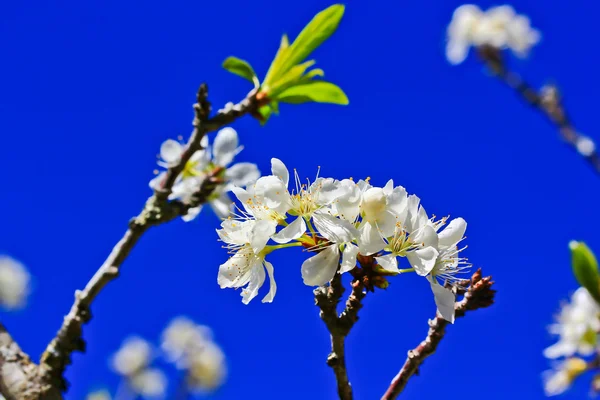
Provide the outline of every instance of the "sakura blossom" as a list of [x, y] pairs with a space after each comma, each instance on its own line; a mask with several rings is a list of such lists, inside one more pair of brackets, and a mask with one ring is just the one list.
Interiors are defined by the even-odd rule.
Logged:
[[30, 291], [30, 283], [31, 279], [28, 271], [24, 265], [18, 261], [8, 256], [0, 256], [0, 306], [7, 310], [14, 310], [22, 308], [25, 304]]
[[531, 27], [529, 18], [523, 15], [517, 14], [511, 6], [507, 5], [492, 7], [483, 12], [478, 6], [469, 3], [459, 7], [455, 10], [451, 21], [447, 29], [447, 38], [446, 55], [449, 62], [453, 64], [460, 64], [465, 60], [471, 47], [489, 46], [499, 50], [509, 49], [519, 57], [525, 57], [531, 48], [539, 42], [541, 37], [540, 32]]
[[[348, 273], [359, 267], [358, 257], [372, 257], [379, 272], [385, 276], [414, 272], [427, 280], [433, 293], [438, 310], [444, 319], [454, 322], [455, 292], [451, 289], [458, 284], [470, 266], [465, 259], [459, 255], [467, 224], [463, 218], [455, 218], [446, 226], [447, 217], [440, 220], [428, 216], [418, 197], [390, 180], [382, 187], [373, 186], [368, 179], [358, 181], [317, 176], [313, 182], [301, 180], [296, 170], [292, 174], [281, 160], [275, 158], [271, 159], [272, 175], [262, 177], [246, 188], [232, 188], [233, 192], [241, 204], [236, 213], [223, 222], [217, 232], [231, 256], [219, 269], [218, 282], [221, 288], [242, 288], [242, 300], [246, 305], [257, 295], [268, 274], [271, 287], [262, 302], [272, 302], [276, 292], [273, 265], [265, 259], [271, 252], [290, 247], [302, 247], [310, 255], [301, 265], [301, 277], [307, 286], [323, 286], [338, 274]], [[407, 258], [408, 268], [399, 268], [399, 261]], [[289, 189], [291, 175], [296, 187]]]
[[[208, 204], [219, 218], [223, 219], [229, 216], [233, 205], [232, 201], [227, 193], [234, 187], [243, 187], [254, 183], [260, 176], [260, 172], [255, 164], [246, 162], [230, 165], [237, 154], [244, 149], [240, 146], [237, 132], [233, 128], [225, 127], [218, 132], [211, 147], [207, 136], [203, 137], [201, 143], [202, 149], [195, 152], [187, 163], [173, 186], [169, 199], [187, 201], [198, 190], [205, 179], [216, 174], [222, 179], [223, 183], [217, 186], [208, 199]], [[168, 139], [160, 146], [160, 157], [158, 161], [159, 166], [166, 169], [178, 163], [186, 146], [173, 139]], [[150, 181], [150, 187], [154, 190], [159, 190], [167, 172], [163, 171]], [[191, 221], [202, 211], [202, 205], [189, 210], [187, 214], [182, 218], [186, 221]]]

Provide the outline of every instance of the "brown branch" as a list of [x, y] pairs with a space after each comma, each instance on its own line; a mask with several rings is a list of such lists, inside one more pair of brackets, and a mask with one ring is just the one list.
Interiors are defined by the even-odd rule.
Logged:
[[[600, 157], [597, 152], [595, 144], [589, 137], [582, 135], [577, 131], [569, 118], [557, 88], [551, 85], [543, 87], [539, 92], [521, 77], [508, 69], [503, 59], [500, 51], [490, 46], [483, 46], [478, 49], [480, 57], [489, 69], [504, 83], [512, 89], [528, 103], [542, 113], [552, 124], [556, 126], [563, 139], [589, 163], [594, 169], [596, 173], [600, 174]], [[587, 143], [592, 145], [581, 147], [581, 143]]]
[[[390, 385], [381, 400], [389, 400], [396, 399], [406, 386], [410, 377], [418, 373], [419, 368], [426, 358], [435, 352], [438, 346], [445, 334], [445, 328], [449, 323], [438, 314], [433, 320], [429, 320], [429, 330], [426, 338], [415, 348], [409, 351], [407, 358], [399, 372], [393, 379]], [[493, 304], [495, 292], [492, 288], [493, 282], [491, 276], [486, 277], [482, 277], [480, 268], [473, 275], [470, 281], [469, 280], [461, 282], [462, 285], [469, 286], [465, 293], [463, 299], [455, 303], [455, 313], [457, 318], [464, 316], [467, 311], [488, 307]]]
[[[207, 99], [208, 94], [207, 87], [203, 83], [198, 91], [197, 102], [194, 106], [195, 116], [193, 123], [194, 129], [179, 162], [168, 169], [160, 188], [148, 199], [142, 212], [130, 221], [128, 230], [114, 248], [106, 260], [83, 289], [75, 292], [75, 301], [56, 336], [49, 344], [42, 356], [38, 367], [21, 351], [4, 330], [0, 331], [0, 393], [8, 399], [61, 399], [60, 392], [67, 390], [67, 383], [63, 377], [65, 369], [71, 362], [70, 357], [73, 351], [85, 351], [85, 343], [82, 338], [82, 326], [91, 319], [90, 307], [94, 300], [106, 285], [118, 276], [122, 264], [143, 234], [152, 226], [163, 224], [187, 213], [189, 209], [205, 203], [218, 184], [223, 183], [218, 174], [223, 171], [217, 168], [203, 182], [198, 190], [187, 203], [179, 201], [167, 201], [173, 186], [186, 164], [195, 152], [201, 149], [201, 141], [204, 135], [225, 125], [246, 114], [254, 114], [260, 105], [253, 90], [241, 103], [226, 107], [210, 119], [210, 104]], [[6, 369], [8, 376], [1, 375]]]
[[352, 281], [352, 290], [346, 302], [345, 308], [338, 317], [337, 306], [345, 290], [341, 281], [341, 275], [337, 273], [327, 286], [319, 287], [314, 292], [316, 305], [321, 309], [320, 316], [325, 323], [330, 333], [332, 349], [327, 359], [327, 365], [333, 369], [336, 379], [339, 398], [343, 400], [350, 400], [353, 398], [352, 389], [347, 373], [345, 358], [345, 339], [351, 329], [358, 319], [358, 311], [362, 306], [361, 301], [365, 297], [364, 284], [358, 280]]

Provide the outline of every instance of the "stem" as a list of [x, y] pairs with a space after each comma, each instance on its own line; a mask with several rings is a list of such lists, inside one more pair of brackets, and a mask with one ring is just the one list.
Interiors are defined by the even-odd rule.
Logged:
[[345, 358], [345, 338], [349, 333], [351, 329], [358, 319], [358, 311], [362, 306], [361, 301], [365, 294], [363, 290], [364, 286], [361, 281], [354, 281], [352, 284], [352, 292], [346, 302], [346, 306], [343, 312], [338, 317], [337, 312], [337, 306], [344, 292], [344, 288], [341, 282], [341, 276], [338, 272], [330, 282], [328, 287], [324, 286], [314, 290], [316, 304], [321, 309], [320, 316], [325, 323], [330, 333], [331, 343], [331, 351], [327, 359], [327, 365], [332, 368], [336, 379], [338, 395], [341, 400], [353, 400], [352, 388], [347, 373]]
[[399, 273], [402, 273], [415, 272], [415, 269], [413, 268], [408, 268], [406, 269], [399, 269]]
[[[381, 400], [391, 400], [396, 399], [406, 386], [409, 380], [413, 375], [418, 374], [419, 369], [424, 360], [435, 352], [438, 346], [445, 334], [445, 329], [448, 324], [438, 313], [435, 318], [429, 321], [429, 329], [426, 338], [415, 348], [409, 351], [406, 359], [402, 367], [398, 373], [393, 379]], [[488, 307], [493, 304], [495, 292], [492, 288], [493, 282], [490, 276], [482, 278], [481, 268], [472, 275], [471, 280], [461, 282], [461, 286], [469, 286], [464, 295], [463, 299], [455, 304], [456, 318], [463, 317], [467, 311]]]
[[[594, 169], [596, 173], [600, 174], [600, 157], [596, 150], [596, 146], [589, 138], [582, 135], [577, 131], [569, 118], [556, 87], [552, 86], [547, 86], [538, 92], [537, 90], [517, 74], [509, 70], [504, 63], [498, 50], [489, 46], [483, 46], [479, 48], [479, 55], [487, 67], [505, 84], [532, 106], [542, 113], [557, 128], [563, 139], [589, 163]], [[592, 146], [582, 150], [578, 147], [582, 140], [589, 140]]]
[[[94, 300], [106, 285], [118, 276], [122, 264], [143, 234], [152, 226], [167, 222], [181, 215], [185, 215], [190, 208], [204, 203], [219, 182], [223, 182], [216, 176], [205, 180], [197, 193], [193, 196], [190, 204], [175, 201], [169, 202], [168, 197], [177, 178], [195, 152], [201, 149], [201, 141], [205, 134], [214, 131], [246, 114], [254, 112], [260, 105], [256, 98], [256, 92], [252, 92], [241, 102], [218, 112], [214, 117], [209, 118], [210, 106], [207, 87], [203, 83], [198, 91], [197, 102], [194, 106], [195, 116], [193, 123], [194, 128], [179, 162], [168, 169], [161, 186], [147, 201], [141, 213], [129, 223], [129, 228], [102, 265], [87, 284], [84, 289], [75, 293], [75, 300], [71, 308], [55, 338], [48, 345], [40, 360], [40, 374], [43, 387], [39, 392], [54, 388], [66, 391], [67, 384], [63, 377], [66, 367], [71, 363], [70, 356], [72, 352], [85, 350], [85, 343], [82, 338], [82, 326], [91, 319], [90, 307]], [[217, 175], [220, 171], [214, 170]]]
[[277, 245], [270, 245], [266, 246], [264, 251], [266, 255], [267, 254], [271, 253], [271, 252], [276, 250], [285, 248], [302, 246], [303, 244], [300, 242], [294, 242], [290, 243]]
[[313, 239], [316, 238], [316, 231], [313, 226], [310, 220], [310, 218], [304, 218], [307, 224], [308, 228], [311, 233], [313, 237]]

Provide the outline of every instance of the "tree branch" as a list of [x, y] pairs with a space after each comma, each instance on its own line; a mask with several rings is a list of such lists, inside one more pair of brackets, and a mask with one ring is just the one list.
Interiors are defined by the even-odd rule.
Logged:
[[323, 286], [314, 290], [315, 300], [316, 305], [321, 309], [320, 316], [325, 323], [330, 333], [332, 349], [327, 359], [327, 365], [333, 369], [337, 383], [339, 397], [343, 400], [351, 400], [353, 397], [351, 385], [348, 378], [345, 360], [345, 339], [351, 329], [358, 319], [358, 311], [362, 306], [361, 301], [365, 297], [364, 284], [358, 280], [352, 281], [352, 290], [346, 302], [345, 308], [338, 317], [337, 306], [345, 290], [341, 282], [341, 275], [337, 273], [327, 287]]
[[[407, 358], [399, 372], [394, 378], [381, 400], [391, 400], [396, 399], [406, 386], [410, 377], [418, 373], [419, 368], [426, 358], [435, 352], [438, 346], [445, 334], [445, 328], [449, 323], [438, 314], [433, 320], [429, 320], [429, 330], [426, 337], [415, 349], [409, 350]], [[491, 276], [481, 278], [481, 269], [478, 269], [472, 276], [471, 280], [461, 281], [461, 285], [465, 286], [469, 285], [462, 300], [455, 303], [456, 317], [463, 317], [467, 311], [488, 307], [493, 304], [495, 292], [492, 288], [493, 282]]]
[[555, 86], [549, 85], [542, 88], [539, 92], [521, 77], [508, 69], [502, 58], [500, 51], [490, 46], [483, 46], [478, 49], [480, 57], [490, 70], [504, 83], [513, 90], [529, 104], [534, 107], [547, 117], [552, 124], [556, 126], [563, 139], [589, 163], [594, 169], [596, 173], [600, 174], [600, 158], [597, 152], [595, 144], [590, 138], [579, 133], [573, 125], [567, 113], [558, 90]]
[[82, 326], [91, 319], [90, 307], [94, 300], [106, 285], [118, 276], [122, 264], [140, 238], [150, 227], [168, 222], [177, 217], [187, 214], [189, 209], [204, 204], [217, 185], [223, 182], [218, 176], [222, 170], [216, 168], [211, 175], [205, 179], [198, 190], [187, 203], [167, 200], [174, 184], [187, 163], [195, 152], [201, 149], [201, 141], [204, 135], [221, 128], [246, 114], [254, 114], [261, 104], [256, 98], [256, 91], [251, 91], [243, 101], [235, 105], [229, 105], [211, 118], [207, 86], [203, 83], [198, 91], [197, 102], [194, 106], [195, 116], [193, 123], [194, 128], [179, 162], [168, 169], [160, 187], [147, 201], [141, 213], [130, 221], [128, 229], [102, 265], [83, 289], [76, 291], [74, 302], [55, 338], [50, 342], [42, 356], [38, 367], [19, 348], [3, 329], [0, 334], [0, 393], [8, 399], [61, 399], [60, 392], [67, 390], [67, 383], [63, 377], [65, 369], [71, 362], [70, 358], [72, 351], [85, 351], [85, 343], [82, 338]]

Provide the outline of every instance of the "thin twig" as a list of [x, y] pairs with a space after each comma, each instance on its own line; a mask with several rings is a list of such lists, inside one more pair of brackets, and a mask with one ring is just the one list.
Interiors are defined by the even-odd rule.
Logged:
[[85, 344], [82, 338], [82, 326], [92, 318], [89, 310], [93, 301], [105, 286], [118, 276], [121, 265], [140, 238], [150, 227], [167, 222], [181, 215], [185, 215], [190, 208], [203, 204], [219, 182], [216, 176], [207, 178], [189, 203], [175, 201], [169, 202], [168, 197], [177, 178], [193, 154], [201, 148], [201, 140], [206, 133], [216, 130], [245, 114], [254, 113], [259, 105], [253, 91], [238, 105], [232, 105], [220, 111], [210, 119], [210, 104], [207, 99], [208, 94], [206, 85], [202, 84], [198, 92], [197, 102], [194, 106], [195, 116], [193, 123], [194, 129], [179, 162], [168, 169], [161, 186], [147, 201], [145, 207], [139, 215], [130, 221], [129, 228], [102, 265], [88, 283], [84, 289], [75, 293], [75, 301], [56, 336], [49, 344], [41, 358], [40, 367], [44, 381], [51, 387], [56, 387], [63, 391], [68, 387], [63, 375], [65, 368], [70, 362], [70, 356], [73, 351], [84, 351]]
[[341, 281], [341, 275], [337, 273], [328, 285], [315, 289], [315, 303], [321, 309], [320, 316], [325, 323], [330, 334], [331, 340], [331, 351], [327, 359], [327, 365], [333, 369], [336, 379], [339, 398], [343, 400], [351, 400], [353, 397], [352, 388], [347, 373], [345, 358], [345, 339], [351, 329], [358, 319], [358, 311], [362, 306], [361, 301], [366, 294], [364, 291], [364, 284], [360, 281], [356, 280], [352, 282], [352, 290], [346, 302], [345, 308], [338, 317], [337, 306], [345, 290]]
[[[445, 334], [445, 328], [449, 323], [438, 314], [433, 320], [429, 320], [429, 330], [425, 339], [415, 348], [408, 352], [407, 358], [399, 372], [394, 378], [381, 400], [391, 400], [396, 399], [406, 386], [410, 377], [418, 373], [419, 368], [426, 358], [435, 352], [438, 346]], [[455, 313], [457, 318], [465, 316], [466, 311], [475, 310], [481, 308], [489, 307], [493, 302], [495, 292], [492, 288], [493, 282], [491, 276], [486, 277], [482, 277], [480, 268], [473, 275], [470, 281], [461, 282], [464, 286], [469, 285], [465, 293], [463, 299], [455, 304]]]
[[595, 143], [588, 137], [579, 133], [575, 128], [571, 121], [563, 104], [562, 99], [556, 87], [551, 85], [544, 86], [539, 92], [519, 75], [509, 70], [506, 65], [500, 52], [495, 48], [488, 46], [483, 46], [479, 48], [479, 55], [488, 68], [504, 83], [513, 90], [529, 104], [538, 110], [547, 117], [552, 124], [556, 126], [563, 139], [589, 163], [594, 169], [596, 173], [600, 174], [600, 157], [597, 153]]

